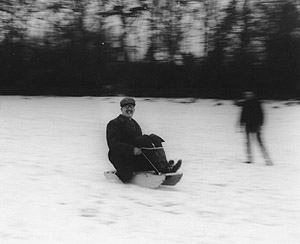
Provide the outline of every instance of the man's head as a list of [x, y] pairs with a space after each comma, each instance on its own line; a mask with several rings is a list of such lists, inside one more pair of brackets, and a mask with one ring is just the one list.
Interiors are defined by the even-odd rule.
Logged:
[[130, 117], [130, 119], [133, 115], [135, 111], [135, 100], [133, 98], [129, 97], [127, 97], [123, 98], [120, 102], [120, 103], [122, 115], [127, 116], [125, 117]]

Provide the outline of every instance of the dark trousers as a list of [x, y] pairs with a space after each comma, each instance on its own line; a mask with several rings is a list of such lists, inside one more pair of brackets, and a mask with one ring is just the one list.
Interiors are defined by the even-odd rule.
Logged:
[[272, 163], [267, 151], [262, 139], [260, 128], [254, 129], [252, 129], [246, 128], [246, 146], [248, 161], [251, 162], [252, 162], [253, 159], [251, 147], [251, 137], [254, 136], [255, 136], [262, 152], [263, 156], [268, 164], [272, 164]]
[[125, 183], [130, 181], [132, 177], [134, 172], [143, 171], [149, 171], [153, 170], [153, 168], [145, 159], [142, 155], [134, 156], [132, 155], [131, 157], [127, 158], [120, 157], [120, 155], [116, 154], [115, 154], [110, 151], [108, 155], [110, 161], [113, 165], [117, 171], [117, 176]]
[[169, 166], [165, 152], [162, 146], [162, 142], [164, 142], [164, 140], [160, 137], [154, 134], [150, 134], [152, 135], [144, 135], [137, 138], [136, 138], [135, 142], [135, 146], [140, 147], [144, 147], [144, 149], [142, 149], [144, 160], [146, 159], [150, 165], [153, 164], [153, 169], [155, 166], [155, 170], [162, 173], [166, 173], [169, 172]]

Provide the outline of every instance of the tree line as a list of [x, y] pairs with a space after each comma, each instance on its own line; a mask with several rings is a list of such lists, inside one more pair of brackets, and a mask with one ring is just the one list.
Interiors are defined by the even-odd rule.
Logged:
[[130, 0], [51, 0], [47, 1], [35, 0], [1, 0], [0, 13], [0, 94], [55, 95], [112, 95], [121, 93], [139, 96], [167, 96], [236, 97], [243, 89], [254, 89], [265, 97], [279, 98], [300, 96], [300, 3], [296, 0]]

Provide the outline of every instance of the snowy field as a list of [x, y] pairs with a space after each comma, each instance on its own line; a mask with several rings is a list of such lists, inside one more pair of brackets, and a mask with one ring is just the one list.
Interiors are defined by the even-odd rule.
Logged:
[[243, 134], [239, 133], [236, 124], [240, 108], [233, 105], [232, 101], [180, 99], [160, 99], [138, 98], [134, 117], [140, 124], [146, 134], [155, 133], [167, 140], [164, 145], [169, 159], [183, 159], [184, 164], [181, 169], [184, 173], [183, 179], [175, 187], [163, 187], [154, 190], [108, 181], [103, 176], [104, 171], [113, 169], [107, 158], [107, 149], [105, 137], [105, 128], [108, 121], [120, 113], [119, 102], [122, 97], [102, 98], [85, 97], [79, 98], [2, 96], [0, 103], [0, 243], [7, 244], [111, 244], [127, 243], [134, 244], [183, 244], [295, 244], [300, 242], [300, 104], [275, 101], [263, 103], [266, 114], [266, 125], [264, 129], [264, 138], [275, 166], [266, 166], [259, 150], [255, 148], [255, 164], [247, 164], [241, 163], [246, 160]]

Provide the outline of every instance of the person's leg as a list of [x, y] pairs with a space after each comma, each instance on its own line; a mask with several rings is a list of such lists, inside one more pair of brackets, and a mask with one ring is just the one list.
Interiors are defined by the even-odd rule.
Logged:
[[134, 146], [141, 148], [145, 148], [146, 149], [142, 149], [143, 154], [138, 156], [135, 156], [134, 159], [135, 159], [133, 163], [134, 165], [134, 169], [137, 171], [145, 171], [154, 170], [153, 165], [152, 167], [151, 163], [155, 164], [156, 159], [155, 156], [155, 150], [146, 150], [154, 148], [154, 146], [151, 139], [148, 135], [143, 135], [138, 137], [136, 137], [134, 142]]
[[151, 134], [150, 137], [153, 145], [154, 143], [155, 147], [159, 148], [156, 153], [157, 155], [158, 160], [158, 164], [161, 170], [161, 172], [166, 173], [170, 172], [174, 173], [175, 172], [181, 167], [182, 161], [181, 159], [177, 161], [176, 165], [174, 161], [175, 160], [172, 160], [168, 161], [164, 150], [162, 144], [162, 142], [165, 142], [162, 138], [154, 134]]
[[[141, 158], [139, 163], [144, 165], [146, 171], [147, 168], [149, 171], [149, 166], [151, 166], [153, 171], [153, 166], [151, 165], [152, 163], [156, 169], [160, 172], [166, 171], [163, 168], [167, 167], [167, 162], [165, 154], [160, 141], [159, 137], [152, 134], [150, 136], [148, 135], [143, 135], [135, 139], [134, 145], [138, 147], [143, 147], [143, 155], [140, 156], [143, 158]], [[160, 149], [155, 149], [158, 145]]]
[[154, 169], [152, 165], [148, 162], [144, 155], [140, 155], [138, 156], [134, 156], [132, 160], [132, 167], [134, 171], [134, 172], [147, 171], [153, 171]]
[[174, 165], [170, 165], [168, 161], [163, 147], [159, 147], [154, 150], [155, 155], [154, 158], [154, 163], [155, 165], [161, 173], [168, 173], [170, 171], [170, 167]]
[[108, 156], [110, 161], [113, 165], [117, 171], [116, 175], [118, 176], [123, 183], [129, 183], [133, 176], [133, 170], [130, 164], [130, 162], [128, 162], [117, 155], [113, 154], [114, 153], [109, 152]]
[[259, 144], [264, 158], [265, 158], [267, 166], [268, 165], [273, 165], [273, 164], [269, 156], [265, 146], [262, 139], [260, 130], [259, 129], [256, 133], [257, 139]]
[[247, 129], [246, 131], [246, 148], [247, 158], [247, 162], [245, 163], [252, 163], [252, 158], [251, 143], [251, 134]]
[[155, 147], [162, 147], [162, 142], [165, 142], [162, 138], [154, 134], [150, 134], [149, 137], [151, 139], [152, 145], [153, 143]]
[[140, 136], [136, 138], [135, 138], [134, 142], [134, 146], [139, 147], [152, 148], [155, 146], [152, 143], [152, 141], [150, 137], [151, 136], [145, 135], [141, 135], [143, 136]]
[[[144, 135], [139, 137], [135, 139], [135, 146], [140, 147], [144, 147], [143, 151], [144, 155], [142, 155], [144, 158], [143, 162], [144, 166], [146, 160], [146, 165], [151, 165], [151, 162], [159, 172], [164, 173], [173, 172], [177, 171], [180, 167], [182, 162], [181, 163], [181, 159], [177, 164], [171, 163], [168, 162], [164, 149], [161, 143], [165, 141], [160, 137], [154, 134], [150, 134], [152, 135]], [[153, 166], [151, 166], [152, 168], [153, 170]]]

